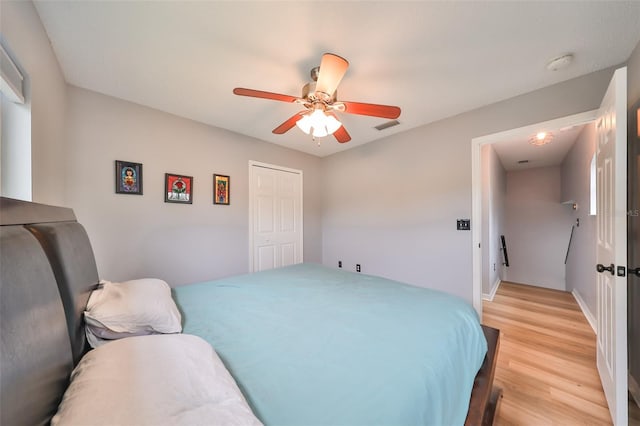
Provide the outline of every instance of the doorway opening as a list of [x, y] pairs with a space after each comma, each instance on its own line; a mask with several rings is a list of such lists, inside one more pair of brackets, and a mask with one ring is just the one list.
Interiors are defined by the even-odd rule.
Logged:
[[[597, 269], [596, 290], [597, 317], [596, 350], [597, 368], [614, 424], [626, 424], [628, 416], [627, 309], [626, 263], [627, 259], [626, 211], [627, 185], [626, 165], [627, 159], [627, 68], [623, 67], [615, 71], [598, 110], [546, 122], [535, 125], [474, 139], [472, 145], [472, 217], [478, 224], [482, 224], [481, 179], [482, 166], [480, 154], [482, 146], [528, 131], [532, 133], [537, 132], [536, 127], [541, 125], [560, 128], [576, 124], [582, 114], [583, 121], [596, 121], [596, 171], [597, 175], [596, 254]], [[482, 316], [481, 280], [482, 256], [481, 245], [481, 226], [475, 226], [473, 234], [473, 305]]]
[[[504, 234], [504, 224], [497, 223], [491, 213], [491, 200], [495, 198], [483, 184], [487, 182], [487, 177], [491, 172], [486, 165], [501, 161], [495, 151], [494, 147], [507, 147], [511, 144], [526, 144], [530, 150], [529, 138], [536, 135], [541, 131], [561, 133], [560, 128], [570, 135], [572, 130], [594, 121], [597, 116], [597, 110], [586, 112], [476, 138], [472, 139], [472, 223], [479, 224], [472, 227], [473, 239], [473, 306], [481, 317], [482, 313], [482, 303], [483, 295], [490, 297], [495, 291], [503, 268], [504, 258], [500, 237]], [[515, 163], [528, 159], [520, 157], [517, 150], [503, 149], [504, 162]], [[520, 175], [519, 180], [523, 197], [530, 195], [525, 191], [532, 190], [526, 188], [528, 181], [537, 177]], [[524, 166], [544, 166], [544, 158], [538, 158], [530, 162]], [[514, 252], [507, 248], [512, 264]], [[536, 168], [530, 168], [528, 174], [536, 174]], [[568, 206], [555, 206], [561, 208], [573, 208], [573, 203]], [[507, 247], [514, 242], [506, 240]], [[542, 264], [537, 266], [543, 269], [546, 265]], [[483, 281], [488, 284], [483, 290]], [[494, 223], [490, 226], [490, 218]]]

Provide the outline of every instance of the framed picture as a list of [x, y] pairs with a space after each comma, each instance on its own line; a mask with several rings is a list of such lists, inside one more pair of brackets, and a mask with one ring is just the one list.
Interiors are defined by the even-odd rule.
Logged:
[[213, 179], [213, 192], [214, 204], [230, 205], [230, 176], [214, 174]]
[[115, 163], [115, 193], [126, 194], [143, 195], [143, 185], [142, 164], [138, 163], [116, 160]]
[[165, 175], [165, 202], [192, 204], [193, 198], [193, 177], [167, 173]]

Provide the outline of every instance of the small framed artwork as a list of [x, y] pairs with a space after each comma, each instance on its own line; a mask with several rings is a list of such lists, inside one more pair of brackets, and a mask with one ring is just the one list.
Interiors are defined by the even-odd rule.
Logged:
[[213, 179], [214, 204], [229, 205], [230, 203], [230, 176], [214, 174]]
[[138, 163], [116, 160], [115, 163], [115, 193], [126, 194], [143, 195], [142, 164]]
[[193, 177], [168, 173], [165, 173], [165, 202], [192, 204], [193, 198]]

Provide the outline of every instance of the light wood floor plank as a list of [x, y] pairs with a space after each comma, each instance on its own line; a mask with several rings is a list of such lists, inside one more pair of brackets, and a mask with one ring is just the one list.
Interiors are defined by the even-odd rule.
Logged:
[[503, 399], [496, 420], [496, 425], [611, 425], [609, 412], [596, 367], [596, 344], [595, 335], [572, 295], [566, 292], [503, 282], [492, 302], [483, 302], [483, 323], [501, 330], [501, 340], [495, 378], [496, 385], [503, 388]]

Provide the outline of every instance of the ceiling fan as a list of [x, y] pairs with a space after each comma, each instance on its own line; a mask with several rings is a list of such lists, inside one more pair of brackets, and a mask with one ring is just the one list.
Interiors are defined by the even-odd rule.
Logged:
[[325, 53], [322, 58], [320, 66], [311, 69], [311, 77], [313, 81], [305, 85], [302, 90], [302, 97], [281, 94], [245, 88], [234, 88], [233, 93], [237, 95], [267, 99], [300, 104], [305, 108], [288, 119], [273, 130], [273, 134], [283, 134], [296, 125], [304, 132], [314, 137], [324, 137], [332, 133], [338, 142], [343, 143], [350, 141], [351, 137], [334, 112], [364, 115], [392, 119], [398, 118], [401, 112], [400, 107], [337, 100], [337, 87], [347, 70], [349, 64], [347, 60], [335, 54]]

